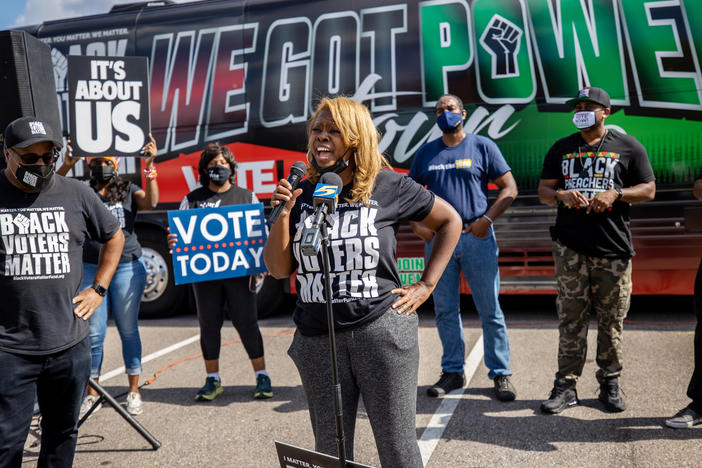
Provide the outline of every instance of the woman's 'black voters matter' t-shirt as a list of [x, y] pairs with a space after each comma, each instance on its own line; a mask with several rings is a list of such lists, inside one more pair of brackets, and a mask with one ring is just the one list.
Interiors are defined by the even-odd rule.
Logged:
[[[586, 144], [579, 132], [559, 140], [552, 146], [546, 156], [541, 176], [542, 179], [560, 179], [557, 188], [567, 190], [579, 190], [588, 200], [600, 192], [618, 187], [625, 188], [656, 180], [645, 149], [637, 140], [630, 136], [609, 129], [602, 141], [593, 146]], [[582, 254], [601, 258], [631, 258], [634, 254], [629, 224], [629, 203], [619, 201], [615, 201], [610, 210], [599, 213], [586, 214], [587, 207], [570, 207], [559, 203], [556, 222], [556, 236], [560, 243]]]
[[2, 297], [0, 304], [0, 350], [22, 354], [45, 355], [61, 351], [74, 345], [86, 337], [89, 331], [88, 322], [74, 315], [72, 300], [78, 292], [83, 273], [82, 264], [83, 243], [87, 238], [106, 243], [121, 227], [89, 186], [72, 179], [54, 176], [42, 192], [27, 193], [13, 186], [2, 171], [0, 176], [0, 290]]
[[[126, 199], [122, 202], [110, 202], [104, 197], [98, 193], [96, 193], [105, 206], [117, 220], [122, 228], [125, 239], [124, 246], [120, 260], [120, 263], [131, 262], [138, 259], [142, 256], [142, 251], [136, 235], [134, 231], [134, 225], [138, 210], [133, 194], [141, 189], [134, 184], [130, 184], [127, 190]], [[99, 257], [100, 243], [88, 240], [84, 246], [83, 262], [97, 264]]]
[[181, 210], [197, 208], [214, 208], [222, 206], [243, 204], [258, 203], [258, 199], [253, 192], [235, 185], [232, 185], [226, 192], [218, 193], [213, 191], [206, 187], [199, 187], [188, 194], [183, 200], [179, 208]]
[[[329, 229], [330, 246], [329, 253], [331, 288], [335, 325], [337, 329], [354, 328], [377, 318], [387, 311], [397, 298], [391, 291], [402, 286], [395, 258], [397, 230], [401, 221], [422, 221], [430, 212], [434, 203], [434, 195], [406, 176], [390, 170], [381, 170], [376, 179], [369, 206], [345, 201], [350, 194], [351, 185], [343, 186], [336, 212], [332, 216], [335, 225]], [[314, 211], [313, 200], [314, 185], [305, 179], [300, 185], [304, 192], [299, 197], [290, 215], [290, 232], [294, 257], [297, 263], [296, 285], [298, 296], [296, 308], [293, 315], [295, 323], [302, 334], [308, 336], [327, 334], [327, 322], [321, 251], [316, 257], [303, 256], [300, 249], [301, 238], [304, 228], [311, 226]]]

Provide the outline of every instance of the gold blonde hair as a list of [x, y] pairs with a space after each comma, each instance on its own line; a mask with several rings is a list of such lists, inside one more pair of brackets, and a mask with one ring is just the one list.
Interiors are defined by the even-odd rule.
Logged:
[[[339, 131], [347, 150], [353, 151], [353, 159], [355, 163], [353, 174], [353, 184], [350, 197], [346, 201], [354, 203], [368, 204], [374, 187], [375, 179], [382, 168], [392, 169], [389, 163], [378, 149], [379, 133], [374, 125], [369, 111], [365, 106], [347, 97], [340, 97], [332, 98], [324, 97], [320, 102], [308, 123], [307, 135], [309, 140], [310, 133], [321, 112], [325, 110], [329, 111]], [[308, 177], [312, 183], [316, 183], [320, 175], [310, 163], [308, 171]], [[307, 158], [309, 164], [313, 157], [308, 147]]]

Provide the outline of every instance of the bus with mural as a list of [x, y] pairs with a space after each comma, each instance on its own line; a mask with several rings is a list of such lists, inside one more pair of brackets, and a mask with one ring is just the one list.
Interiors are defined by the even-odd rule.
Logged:
[[[147, 56], [149, 65], [151, 131], [158, 144], [159, 209], [140, 215], [136, 229], [148, 263], [149, 278], [142, 309], [143, 316], [164, 316], [185, 302], [188, 288], [173, 285], [172, 264], [165, 243], [166, 215], [198, 184], [196, 164], [204, 144], [217, 141], [231, 149], [238, 161], [237, 182], [267, 203], [279, 179], [285, 178], [294, 162], [305, 161], [306, 123], [321, 95], [348, 95], [368, 106], [381, 136], [381, 149], [397, 171], [408, 171], [416, 149], [440, 135], [434, 120], [434, 104], [444, 92], [461, 96], [467, 111], [465, 131], [488, 136], [499, 145], [519, 186], [519, 198], [496, 223], [503, 294], [554, 294], [555, 286], [549, 227], [554, 222], [555, 208], [539, 205], [536, 190], [545, 153], [554, 141], [575, 131], [566, 101], [580, 88], [591, 85], [607, 89], [613, 103], [607, 126], [636, 137], [647, 150], [657, 181], [656, 200], [631, 207], [631, 225], [636, 253], [633, 262], [634, 294], [692, 294], [694, 276], [702, 250], [702, 204], [693, 199], [690, 187], [702, 168], [702, 3], [698, 0], [332, 0], [209, 0], [180, 4], [164, 0], [117, 5], [103, 14], [49, 22], [24, 28], [51, 48], [58, 99], [64, 128], [68, 128], [67, 56]], [[404, 283], [416, 282], [423, 267], [423, 242], [405, 225], [398, 234], [398, 263]], [[261, 316], [276, 310], [287, 293], [294, 292], [289, 281], [266, 279], [259, 309]], [[139, 183], [142, 174], [139, 158], [122, 158], [120, 171]], [[76, 165], [72, 176], [85, 177], [86, 166]], [[470, 293], [464, 281], [461, 292]]]

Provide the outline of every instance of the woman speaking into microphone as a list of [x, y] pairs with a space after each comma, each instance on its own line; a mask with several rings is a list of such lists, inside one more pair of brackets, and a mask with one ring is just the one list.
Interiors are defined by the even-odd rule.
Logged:
[[[333, 310], [347, 457], [353, 459], [353, 438], [358, 401], [361, 396], [373, 430], [381, 464], [385, 467], [422, 467], [415, 426], [418, 361], [417, 308], [430, 296], [458, 240], [462, 222], [451, 206], [404, 175], [394, 172], [378, 149], [379, 134], [366, 107], [349, 98], [323, 98], [308, 124], [308, 177], [293, 192], [288, 181], [282, 178], [272, 197], [272, 204], [285, 203], [278, 220], [272, 225], [263, 253], [268, 271], [279, 279], [296, 272], [297, 302], [293, 317], [298, 329], [288, 352], [298, 369], [307, 398], [317, 451], [337, 455], [337, 448], [327, 319], [323, 288], [322, 255], [305, 257], [300, 248], [302, 231], [312, 225], [314, 188], [321, 175], [328, 172], [337, 172], [343, 183], [333, 225], [329, 230], [329, 253]], [[400, 222], [418, 221], [437, 233], [435, 243], [420, 281], [410, 286], [401, 286], [395, 258], [397, 230]]]

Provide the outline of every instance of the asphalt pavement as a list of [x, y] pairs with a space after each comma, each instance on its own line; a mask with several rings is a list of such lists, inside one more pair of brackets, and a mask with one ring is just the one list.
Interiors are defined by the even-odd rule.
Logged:
[[[541, 298], [505, 297], [503, 301], [511, 343], [513, 380], [518, 392], [516, 402], [503, 403], [496, 400], [477, 343], [481, 335], [479, 320], [468, 298], [463, 316], [468, 358], [477, 358], [475, 372], [465, 389], [444, 400], [427, 397], [426, 390], [439, 376], [441, 347], [429, 305], [420, 312], [420, 359], [416, 433], [429, 467], [546, 467], [550, 466], [613, 467], [701, 466], [702, 462], [702, 426], [684, 430], [667, 429], [662, 422], [688, 403], [685, 391], [692, 371], [694, 318], [690, 298], [635, 298], [624, 331], [625, 367], [621, 382], [628, 408], [624, 413], [606, 413], [597, 399], [594, 355], [597, 332], [593, 321], [590, 327], [588, 360], [577, 389], [582, 404], [555, 416], [540, 414], [539, 405], [550, 393], [556, 368], [557, 326], [552, 297]], [[143, 385], [144, 413], [136, 418], [162, 445], [156, 451], [108, 404], [94, 414], [80, 428], [74, 467], [278, 467], [274, 439], [311, 449], [314, 445], [305, 399], [297, 371], [287, 353], [295, 327], [289, 315], [281, 315], [261, 320], [267, 366], [273, 384], [274, 398], [262, 401], [252, 399], [255, 381], [253, 371], [236, 332], [229, 322], [223, 330], [221, 369], [224, 393], [211, 402], [196, 402], [193, 397], [206, 378], [197, 338], [198, 328], [194, 314], [167, 319], [141, 321], [144, 363]], [[119, 369], [122, 364], [119, 337], [112, 323], [106, 339], [102, 386], [124, 404], [127, 379]], [[379, 467], [373, 435], [362, 405], [357, 416], [355, 461]], [[38, 417], [35, 417], [25, 451], [25, 466], [35, 466], [38, 453]]]

